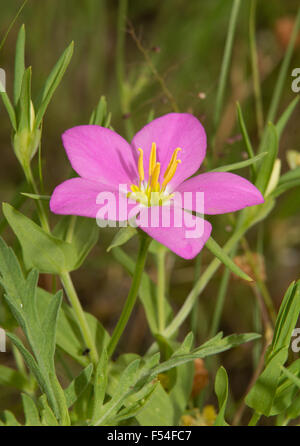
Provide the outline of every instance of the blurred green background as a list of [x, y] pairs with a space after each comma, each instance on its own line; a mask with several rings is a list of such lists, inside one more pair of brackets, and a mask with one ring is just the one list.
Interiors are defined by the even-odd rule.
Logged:
[[[209, 141], [207, 155], [212, 167], [242, 160], [245, 152], [236, 119], [236, 100], [240, 101], [253, 145], [257, 147], [258, 140], [251, 73], [248, 24], [250, 0], [244, 0], [239, 16], [223, 113], [216, 139], [216, 156], [212, 159], [212, 122], [219, 76], [231, 5], [230, 0], [142, 0], [129, 0], [128, 29], [132, 27], [175, 99], [181, 111], [188, 111], [199, 117], [206, 129]], [[117, 13], [118, 4], [117, 0], [29, 0], [12, 29], [0, 54], [0, 66], [6, 70], [8, 94], [12, 89], [13, 67], [16, 36], [21, 24], [26, 23], [26, 64], [33, 67], [33, 94], [38, 92], [53, 65], [69, 43], [74, 39], [75, 49], [71, 63], [49, 107], [44, 121], [42, 145], [45, 192], [50, 194], [55, 186], [69, 176], [70, 167], [59, 137], [64, 130], [75, 125], [87, 123], [92, 110], [102, 94], [106, 96], [114, 129], [125, 136], [126, 119], [121, 110], [116, 74]], [[266, 282], [277, 308], [289, 283], [299, 277], [300, 259], [300, 188], [282, 197], [264, 225], [264, 237]], [[100, 231], [99, 242], [83, 266], [73, 274], [83, 306], [98, 317], [109, 330], [115, 325], [130, 284], [130, 278], [106, 250], [115, 232], [112, 228]], [[284, 55], [299, 0], [259, 0], [257, 8], [257, 46], [264, 111], [267, 110], [277, 77], [279, 65]], [[172, 110], [159, 84], [151, 74], [143, 56], [130, 34], [126, 32], [125, 47], [125, 64], [126, 78], [137, 92], [131, 105], [130, 115], [135, 131], [145, 124], [151, 109], [155, 117]], [[254, 331], [253, 319], [254, 297], [249, 286], [232, 278], [230, 284], [220, 328], [226, 333]], [[11, 147], [9, 121], [2, 103], [0, 109], [1, 171], [0, 179], [1, 201], [10, 201], [23, 181], [22, 173]], [[234, 395], [238, 399], [245, 390], [252, 373], [251, 345], [246, 345], [221, 356], [229, 375]], [[194, 262], [181, 260], [170, 254], [167, 259], [170, 283], [169, 300], [175, 308], [183, 302], [194, 280]], [[151, 341], [142, 309], [138, 304], [118, 351], [145, 352]], [[221, 268], [200, 299], [197, 319], [198, 341], [203, 342], [208, 335], [222, 272]], [[280, 155], [283, 171], [287, 170], [286, 150], [300, 150], [299, 104], [287, 126], [280, 143]], [[22, 2], [18, 0], [1, 1], [0, 36], [4, 35]], [[214, 238], [222, 245], [232, 230], [230, 215], [211, 217]], [[280, 106], [280, 113], [296, 95], [291, 90], [291, 79], [289, 75], [285, 80], [284, 93]], [[300, 40], [298, 39], [290, 70], [300, 66]], [[150, 257], [148, 264], [149, 273], [155, 280], [156, 270], [154, 260]], [[256, 236], [251, 231], [248, 238], [251, 249], [255, 250]], [[126, 249], [135, 256], [136, 240], [131, 240]], [[204, 248], [202, 256], [203, 269], [211, 257]], [[6, 228], [5, 236], [11, 243], [15, 243], [10, 230]], [[35, 208], [30, 201], [23, 207], [29, 211]], [[43, 277], [44, 287], [49, 286], [49, 278]], [[247, 177], [248, 170], [238, 172]]]

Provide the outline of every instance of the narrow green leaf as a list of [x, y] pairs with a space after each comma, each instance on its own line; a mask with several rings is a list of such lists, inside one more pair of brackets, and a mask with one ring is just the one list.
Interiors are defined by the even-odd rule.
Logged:
[[246, 273], [239, 268], [228, 255], [216, 242], [211, 236], [207, 241], [206, 243], [206, 247], [222, 262], [235, 274], [245, 280], [249, 281], [253, 281], [253, 279], [249, 277]]
[[267, 155], [267, 152], [264, 152], [260, 154], [255, 156], [254, 157], [240, 162], [234, 163], [216, 168], [216, 169], [211, 170], [211, 172], [226, 172], [236, 170], [247, 167], [248, 166], [253, 166], [256, 162], [260, 160]]
[[46, 81], [42, 91], [37, 101], [37, 105], [36, 109], [37, 111], [35, 123], [37, 129], [40, 125], [42, 120], [49, 103], [56, 89], [60, 83], [63, 76], [70, 62], [73, 52], [74, 43], [72, 42], [66, 49], [61, 56], [50, 73]]
[[14, 99], [14, 103], [16, 106], [20, 97], [22, 82], [23, 77], [25, 69], [25, 28], [24, 23], [20, 29], [18, 34], [16, 46], [15, 63], [14, 81], [13, 94]]
[[21, 195], [25, 196], [29, 198], [31, 198], [35, 200], [42, 200], [49, 201], [51, 197], [50, 195], [32, 194], [34, 193], [21, 192]]
[[[69, 245], [65, 242], [47, 233], [39, 226], [26, 217], [7, 203], [3, 203], [3, 212], [6, 218], [19, 240], [22, 247], [23, 254], [25, 263], [28, 269], [33, 267], [38, 269], [40, 272], [51, 273], [59, 273], [67, 269], [65, 256], [65, 252], [70, 249]], [[33, 239], [36, 243], [31, 243]]]
[[268, 124], [265, 140], [261, 153], [267, 151], [268, 154], [264, 158], [260, 166], [257, 178], [255, 184], [258, 189], [264, 194], [269, 182], [277, 155], [278, 151], [278, 139], [276, 127], [271, 123]]
[[17, 110], [18, 132], [24, 130], [31, 130], [31, 79], [32, 73], [31, 66], [24, 71], [22, 81], [20, 95]]
[[124, 244], [137, 234], [137, 230], [130, 226], [126, 226], [128, 227], [121, 228], [117, 233], [113, 239], [109, 247], [107, 248], [107, 252], [116, 247], [121, 246]]
[[221, 366], [218, 370], [215, 380], [215, 392], [218, 398], [219, 408], [219, 412], [214, 423], [215, 426], [226, 426], [229, 424], [225, 420], [224, 415], [225, 417], [225, 412], [228, 396], [228, 377], [225, 368]]
[[[241, 130], [245, 144], [245, 145], [249, 158], [254, 158], [254, 152], [248, 133], [244, 118], [242, 112], [239, 102], [237, 102], [237, 107], [238, 119]], [[253, 165], [253, 169], [255, 170], [255, 168]]]
[[278, 140], [280, 140], [282, 133], [285, 128], [287, 123], [289, 120], [299, 101], [299, 96], [296, 96], [290, 103], [278, 120], [276, 124], [276, 128], [278, 136]]
[[96, 422], [101, 416], [102, 408], [107, 386], [108, 378], [108, 361], [107, 352], [105, 348], [102, 353], [99, 361], [97, 366], [94, 385], [94, 389], [93, 412], [93, 422]]
[[89, 364], [86, 368], [84, 368], [81, 372], [70, 384], [64, 391], [67, 405], [67, 407], [71, 407], [77, 400], [82, 393], [83, 393], [89, 383], [92, 376], [93, 368], [93, 364]]
[[28, 396], [29, 395], [23, 393], [21, 396], [23, 405], [26, 422], [25, 425], [28, 426], [41, 426], [42, 424], [40, 420], [39, 413], [36, 405], [32, 398]]
[[240, 0], [233, 0], [226, 40], [223, 56], [222, 64], [221, 69], [216, 99], [215, 113], [214, 120], [214, 127], [217, 129], [220, 118], [222, 110], [224, 99], [230, 63], [232, 52], [233, 43], [237, 22], [238, 14], [240, 6]]
[[15, 388], [24, 391], [28, 386], [28, 381], [25, 375], [18, 371], [5, 366], [4, 365], [0, 365], [0, 385], [5, 387], [7, 386]]
[[12, 126], [14, 131], [18, 130], [17, 129], [17, 123], [15, 111], [13, 106], [6, 92], [0, 92], [0, 94], [2, 98], [3, 103], [6, 109]]

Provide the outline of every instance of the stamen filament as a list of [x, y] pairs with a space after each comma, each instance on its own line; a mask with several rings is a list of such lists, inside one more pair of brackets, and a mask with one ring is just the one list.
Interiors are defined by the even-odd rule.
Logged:
[[144, 179], [144, 174], [143, 157], [143, 150], [140, 148], [138, 149], [140, 153], [138, 161], [138, 165], [139, 181], [140, 186], [141, 184], [141, 183]]
[[149, 180], [152, 175], [154, 171], [156, 164], [156, 143], [154, 142], [153, 141], [152, 146], [149, 161]]

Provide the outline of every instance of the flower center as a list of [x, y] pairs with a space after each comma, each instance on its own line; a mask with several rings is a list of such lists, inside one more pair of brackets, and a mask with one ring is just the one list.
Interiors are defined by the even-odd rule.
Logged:
[[173, 153], [167, 168], [163, 175], [163, 179], [162, 184], [159, 183], [160, 169], [161, 165], [156, 160], [156, 143], [153, 141], [149, 161], [149, 178], [147, 182], [145, 179], [143, 157], [143, 150], [139, 147], [139, 153], [138, 166], [139, 180], [138, 185], [132, 184], [130, 188], [132, 192], [128, 192], [128, 197], [137, 201], [146, 206], [162, 205], [169, 201], [174, 195], [166, 190], [168, 184], [174, 176], [178, 165], [182, 160], [177, 159], [177, 155], [181, 148], [176, 148]]

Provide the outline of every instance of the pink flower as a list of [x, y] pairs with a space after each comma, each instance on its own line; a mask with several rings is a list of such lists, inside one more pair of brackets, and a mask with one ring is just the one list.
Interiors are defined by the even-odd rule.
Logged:
[[[72, 128], [63, 133], [62, 140], [72, 167], [81, 176], [68, 180], [57, 186], [52, 195], [50, 203], [50, 210], [57, 214], [77, 215], [96, 218], [99, 208], [97, 201], [98, 193], [109, 192], [115, 199], [117, 206], [115, 221], [126, 221], [130, 215], [139, 213], [140, 221], [146, 220], [153, 208], [159, 209], [159, 218], [157, 227], [141, 223], [140, 228], [183, 258], [190, 259], [197, 255], [211, 235], [211, 224], [199, 216], [192, 216], [189, 211], [197, 211], [196, 192], [204, 192], [204, 214], [221, 214], [236, 211], [248, 206], [258, 205], [264, 201], [258, 189], [247, 180], [237, 175], [230, 173], [214, 172], [201, 174], [189, 179], [199, 168], [205, 156], [206, 150], [206, 136], [203, 125], [191, 114], [170, 113], [154, 120], [137, 133], [130, 144], [112, 130], [94, 125], [85, 125]], [[171, 213], [171, 220], [179, 216], [183, 217], [183, 223], [179, 228], [174, 224], [168, 227], [164, 227], [162, 214], [167, 203]], [[185, 236], [190, 227], [190, 218], [203, 226], [200, 236], [192, 238]], [[190, 193], [192, 199], [182, 203], [177, 200], [178, 194]], [[125, 200], [128, 207], [126, 212], [120, 212], [118, 205], [121, 199]], [[119, 185], [126, 185], [125, 196], [119, 195]]]

